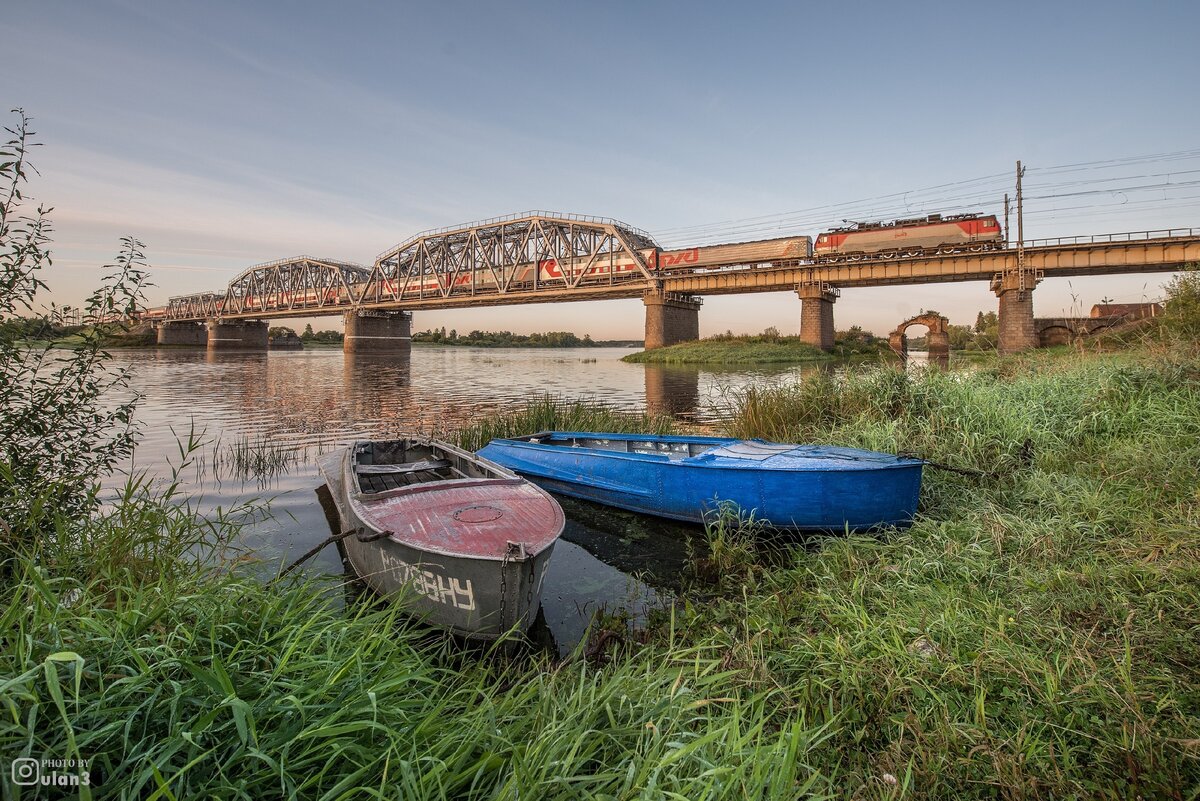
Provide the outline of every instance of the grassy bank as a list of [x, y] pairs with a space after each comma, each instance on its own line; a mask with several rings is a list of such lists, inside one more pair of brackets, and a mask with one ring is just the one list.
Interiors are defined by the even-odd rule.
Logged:
[[804, 342], [797, 336], [768, 335], [722, 335], [629, 354], [622, 357], [623, 361], [634, 363], [679, 364], [735, 364], [740, 365], [802, 363], [854, 356], [871, 357], [886, 357], [889, 353], [886, 342], [867, 342], [855, 340], [839, 340], [830, 354]]
[[[360, 605], [340, 610], [322, 581], [263, 587], [232, 569], [206, 570], [175, 554], [172, 571], [129, 556], [121, 543], [85, 563], [45, 550], [6, 563], [20, 580], [9, 584], [2, 620], [5, 717], [0, 732], [5, 753], [90, 757], [101, 782], [97, 796], [125, 789], [130, 796], [335, 797], [362, 791], [409, 798], [578, 797], [793, 798], [807, 791], [818, 797], [1188, 797], [1199, 781], [1200, 649], [1200, 366], [1193, 360], [1141, 350], [1107, 355], [1064, 353], [997, 362], [966, 375], [874, 369], [738, 397], [731, 428], [738, 435], [915, 451], [940, 461], [999, 473], [983, 481], [930, 470], [916, 526], [875, 537], [833, 537], [769, 566], [753, 561], [754, 544], [724, 530], [713, 557], [723, 579], [659, 626], [598, 664], [580, 658], [561, 665], [548, 656], [471, 652], [411, 625], [391, 609]], [[516, 414], [484, 422], [455, 436], [470, 448], [498, 435], [550, 428], [667, 429], [671, 423], [543, 400]], [[144, 515], [97, 522], [93, 543], [139, 531], [225, 539], [231, 525], [165, 520], [149, 500]]]

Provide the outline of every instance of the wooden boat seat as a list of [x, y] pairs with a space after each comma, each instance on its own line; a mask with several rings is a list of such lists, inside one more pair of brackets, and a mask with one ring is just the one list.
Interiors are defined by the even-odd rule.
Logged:
[[360, 475], [394, 475], [436, 470], [450, 467], [450, 461], [445, 459], [425, 460], [402, 464], [378, 465], [357, 465], [356, 472]]

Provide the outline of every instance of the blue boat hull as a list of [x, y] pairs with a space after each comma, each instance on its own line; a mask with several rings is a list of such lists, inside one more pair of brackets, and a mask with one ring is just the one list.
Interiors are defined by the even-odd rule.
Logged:
[[[575, 432], [549, 432], [529, 438], [491, 441], [478, 454], [526, 476], [550, 491], [646, 514], [699, 523], [722, 502], [730, 502], [779, 528], [802, 530], [864, 530], [882, 526], [909, 526], [916, 511], [922, 473], [922, 461], [863, 451], [697, 437], [655, 437]], [[602, 441], [609, 447], [623, 444], [640, 452], [619, 452], [589, 447], [553, 445], [558, 441]], [[778, 456], [729, 458], [730, 447], [774, 449]], [[772, 463], [789, 465], [792, 469], [775, 467]]]

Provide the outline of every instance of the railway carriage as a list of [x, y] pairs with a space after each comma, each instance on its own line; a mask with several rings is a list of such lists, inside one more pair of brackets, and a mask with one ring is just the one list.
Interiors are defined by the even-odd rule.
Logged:
[[1003, 238], [1001, 226], [994, 215], [965, 215], [945, 216], [935, 214], [922, 218], [873, 223], [857, 223], [848, 227], [835, 229], [818, 235], [814, 248], [815, 257], [819, 260], [876, 257], [886, 258], [990, 250], [1002, 246]]

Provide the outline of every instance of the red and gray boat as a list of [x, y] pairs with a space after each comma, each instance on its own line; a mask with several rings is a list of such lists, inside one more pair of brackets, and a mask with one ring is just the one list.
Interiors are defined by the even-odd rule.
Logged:
[[540, 606], [540, 593], [555, 543], [566, 522], [560, 505], [546, 492], [507, 469], [441, 441], [410, 437], [396, 440], [358, 442], [345, 451], [324, 457], [320, 466], [341, 516], [344, 552], [355, 573], [377, 593], [394, 597], [427, 623], [473, 639], [494, 639], [511, 630], [527, 630]]

